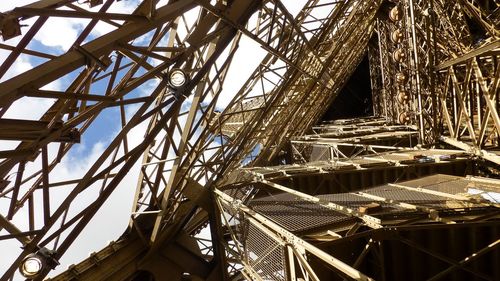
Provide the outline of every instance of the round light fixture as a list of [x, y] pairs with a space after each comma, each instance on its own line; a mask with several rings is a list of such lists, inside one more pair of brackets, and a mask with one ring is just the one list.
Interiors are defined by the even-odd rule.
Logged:
[[403, 90], [404, 91], [399, 91], [398, 96], [397, 94], [397, 99], [399, 103], [404, 104], [408, 102], [410, 98], [407, 92]]
[[43, 269], [44, 265], [43, 258], [36, 254], [30, 254], [22, 261], [20, 266], [19, 268], [20, 272], [24, 277], [28, 278], [32, 278], [38, 275]]
[[168, 74], [168, 81], [171, 87], [172, 86], [174, 88], [179, 88], [185, 85], [188, 79], [188, 78], [185, 72], [181, 69], [175, 68], [176, 69], [172, 69]]
[[398, 6], [395, 6], [395, 7], [391, 9], [389, 13], [389, 17], [392, 21], [396, 22], [400, 20], [401, 20], [403, 15], [401, 10], [400, 10]]
[[408, 77], [404, 72], [400, 72], [396, 74], [396, 79], [397, 83], [401, 85], [402, 84], [406, 83], [408, 81]]
[[398, 117], [400, 124], [409, 124], [411, 120], [410, 115], [408, 113], [404, 112], [403, 112], [399, 114], [399, 119]]
[[403, 62], [406, 57], [406, 53], [401, 49], [397, 49], [393, 52], [392, 56], [395, 61], [400, 63]]
[[401, 30], [399, 29], [394, 30], [391, 34], [391, 39], [393, 42], [394, 43], [399, 43], [403, 40], [403, 36], [404, 36]]

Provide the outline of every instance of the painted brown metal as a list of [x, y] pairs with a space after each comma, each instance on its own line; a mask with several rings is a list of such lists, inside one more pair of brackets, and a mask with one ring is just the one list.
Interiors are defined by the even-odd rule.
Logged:
[[[290, 13], [288, 0], [236, 1], [181, 0], [164, 2], [153, 0], [139, 1], [136, 9], [128, 14], [110, 12], [119, 0], [95, 1], [77, 5], [74, 0], [40, 0], [23, 7], [14, 7], [0, 15], [0, 29], [3, 39], [20, 38], [16, 45], [0, 44], [8, 54], [0, 66], [0, 77], [6, 77], [21, 57], [34, 56], [43, 62], [0, 83], [0, 139], [14, 144], [15, 148], [0, 148], [0, 199], [7, 204], [0, 216], [1, 240], [17, 241], [23, 249], [0, 279], [9, 281], [25, 256], [49, 245], [54, 251], [50, 259], [59, 260], [133, 168], [140, 165], [129, 228], [118, 241], [66, 271], [53, 280], [133, 280], [149, 270], [158, 281], [169, 270], [172, 280], [233, 280], [244, 279], [329, 280], [338, 276], [356, 279], [399, 279], [414, 268], [402, 265], [400, 271], [389, 266], [402, 243], [448, 264], [450, 268], [431, 267], [437, 278], [452, 276], [457, 268], [477, 278], [490, 279], [499, 272], [467, 267], [484, 254], [491, 261], [498, 261], [497, 241], [484, 248], [474, 247], [474, 254], [461, 252], [451, 258], [436, 253], [434, 244], [456, 237], [452, 233], [421, 248], [412, 233], [422, 233], [431, 238], [434, 227], [442, 225], [455, 233], [452, 223], [473, 231], [482, 227], [466, 220], [480, 221], [491, 231], [497, 227], [498, 212], [490, 208], [464, 209], [462, 213], [374, 195], [368, 191], [357, 194], [371, 202], [341, 211], [350, 218], [337, 228], [332, 220], [308, 229], [308, 218], [292, 215], [273, 218], [273, 211], [264, 207], [262, 189], [274, 194], [273, 188], [299, 196], [319, 208], [339, 207], [321, 194], [348, 192], [435, 173], [462, 175], [488, 170], [490, 176], [498, 176], [494, 166], [479, 167], [487, 162], [498, 164], [500, 121], [498, 114], [500, 75], [498, 27], [498, 2], [471, 0], [412, 0], [390, 1], [356, 0], [334, 1], [307, 0], [295, 17]], [[369, 59], [375, 117], [317, 124], [367, 52]], [[56, 168], [111, 108], [120, 127], [98, 157], [77, 178], [58, 180]], [[32, 50], [27, 47], [51, 19], [58, 17], [88, 20], [69, 49], [56, 55], [48, 50]], [[224, 90], [243, 37], [261, 46], [267, 55], [229, 102]], [[358, 211], [375, 205], [418, 210], [419, 214], [399, 214], [404, 220], [387, 226]], [[36, 99], [51, 104], [45, 113], [34, 121], [4, 117], [24, 99]], [[175, 89], [169, 86], [166, 73], [173, 68], [180, 68], [190, 76], [186, 85]], [[245, 234], [273, 244], [258, 261], [251, 253], [259, 245], [240, 240]], [[98, 185], [95, 200], [74, 212], [69, 212], [78, 198]], [[394, 186], [385, 187], [434, 198], [437, 192]], [[135, 145], [130, 139], [143, 122], [148, 124], [142, 141]], [[51, 200], [55, 188], [68, 188], [68, 194], [58, 204]], [[102, 22], [114, 29], [105, 35], [93, 36], [92, 30]], [[56, 91], [43, 88], [47, 83], [70, 80], [64, 88]], [[203, 229], [210, 229], [210, 243], [196, 235]], [[138, 89], [146, 89], [151, 82], [155, 85], [143, 98], [136, 95]], [[21, 26], [24, 20], [36, 18], [26, 32]], [[413, 250], [410, 261], [426, 264]], [[232, 190], [242, 198], [229, 198], [222, 190]], [[351, 264], [338, 260], [336, 252], [348, 260], [355, 256]], [[36, 279], [42, 280], [51, 269], [46, 268]], [[433, 148], [447, 144], [459, 150]], [[284, 228], [287, 222], [302, 231]], [[496, 181], [487, 186], [499, 190]], [[202, 251], [196, 240], [206, 243]], [[489, 230], [481, 230], [481, 237], [486, 237]], [[267, 266], [277, 260], [279, 267]], [[289, 201], [284, 196], [277, 204]], [[379, 269], [368, 265], [373, 260]], [[319, 264], [331, 266], [327, 271]], [[189, 13], [199, 15], [191, 20]]]

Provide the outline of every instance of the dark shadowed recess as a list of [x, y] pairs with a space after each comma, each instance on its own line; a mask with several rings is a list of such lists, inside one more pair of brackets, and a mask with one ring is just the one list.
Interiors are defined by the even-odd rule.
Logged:
[[373, 113], [371, 88], [368, 56], [366, 53], [363, 59], [353, 74], [347, 82], [334, 101], [323, 116], [321, 121], [358, 117], [371, 116]]

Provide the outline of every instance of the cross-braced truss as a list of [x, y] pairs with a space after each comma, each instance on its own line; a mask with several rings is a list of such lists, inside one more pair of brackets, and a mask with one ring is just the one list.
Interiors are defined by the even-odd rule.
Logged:
[[[499, 49], [500, 4], [496, 1], [392, 0], [302, 1], [297, 12], [290, 11], [297, 3], [281, 0], [223, 0], [131, 1], [135, 9], [128, 12], [114, 12], [124, 1], [41, 0], [0, 13], [1, 53], [5, 57], [0, 69], [0, 240], [22, 249], [10, 256], [0, 280], [11, 280], [26, 257], [34, 253], [44, 253], [47, 263], [33, 279], [43, 280], [121, 185], [133, 186], [135, 193], [128, 230], [116, 241], [53, 279], [58, 280], [143, 280], [145, 272], [151, 272], [157, 279], [167, 275], [173, 280], [318, 280], [340, 278], [363, 280], [401, 278], [387, 267], [387, 252], [396, 246], [384, 240], [399, 235], [398, 241], [419, 250], [418, 242], [404, 235], [460, 223], [466, 228], [497, 227], [498, 205], [454, 192], [393, 184], [394, 194], [401, 190], [442, 201], [439, 206], [420, 205], [403, 196], [391, 199], [370, 189], [352, 195], [353, 190], [439, 172], [458, 175], [478, 173], [477, 163], [483, 160], [500, 164], [497, 153], [500, 124], [498, 109], [500, 76]], [[364, 57], [369, 58], [374, 118], [316, 125]], [[331, 229], [308, 233], [286, 223], [286, 216], [274, 217], [266, 207], [263, 190], [285, 202], [288, 195], [338, 215], [340, 220], [322, 222]], [[57, 17], [79, 22], [77, 38], [64, 50], [38, 47], [37, 38]], [[497, 251], [498, 237], [492, 237], [491, 247], [445, 257], [435, 253], [429, 254], [452, 266], [434, 274], [437, 279], [459, 268], [478, 278], [493, 280], [499, 271], [471, 269], [466, 264], [492, 250]], [[263, 58], [244, 83], [235, 90], [229, 74], [241, 68], [237, 59], [245, 40], [264, 50]], [[97, 130], [109, 136], [100, 153], [82, 168], [73, 152]], [[350, 235], [367, 243], [355, 261], [334, 254]], [[41, 104], [42, 116], [22, 118], [14, 114], [27, 101]], [[349, 206], [316, 195], [342, 192], [365, 203]], [[295, 175], [331, 174], [304, 191]], [[498, 191], [498, 183], [471, 177], [468, 181], [487, 185], [485, 193]], [[368, 213], [380, 208], [393, 209], [381, 218]], [[18, 72], [17, 63], [29, 60], [34, 66]], [[80, 173], [64, 173], [69, 162], [80, 169]], [[287, 218], [307, 225], [308, 217], [292, 217]], [[375, 269], [365, 262], [365, 256], [375, 257]], [[183, 76], [180, 86], [172, 78], [179, 71]], [[315, 242], [326, 240], [334, 246], [321, 247]], [[288, 187], [282, 183], [290, 179], [295, 183]], [[447, 150], [433, 147], [447, 144]], [[107, 32], [96, 32], [104, 25]]]

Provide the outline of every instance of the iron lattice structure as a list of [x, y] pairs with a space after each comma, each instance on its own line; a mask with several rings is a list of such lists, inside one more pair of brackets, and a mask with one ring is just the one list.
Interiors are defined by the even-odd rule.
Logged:
[[[133, 13], [112, 13], [119, 0], [90, 0], [80, 4], [73, 0], [41, 0], [0, 14], [1, 48], [6, 57], [0, 66], [0, 168], [0, 243], [15, 243], [22, 249], [16, 254], [2, 256], [1, 263], [9, 263], [0, 281], [18, 278], [17, 268], [29, 254], [44, 252], [46, 263], [34, 280], [44, 279], [121, 184], [136, 186], [129, 226], [120, 238], [50, 280], [437, 280], [441, 278], [459, 280], [499, 280], [499, 204], [494, 200], [500, 189], [498, 180], [478, 176], [498, 177], [500, 52], [500, 3], [495, 0], [390, 0], [305, 1], [297, 14], [290, 13], [290, 1], [213, 0], [139, 1]], [[374, 117], [318, 123], [360, 63], [368, 55]], [[118, 128], [101, 152], [76, 179], [60, 177], [60, 166], [104, 117], [118, 120]], [[33, 47], [37, 35], [53, 18], [77, 19], [84, 23], [70, 49], [61, 51]], [[226, 93], [231, 84], [228, 73], [238, 68], [233, 63], [243, 40], [250, 40], [265, 51], [265, 56], [238, 91]], [[39, 119], [10, 118], [9, 111], [30, 98], [50, 105]], [[187, 83], [175, 88], [168, 78], [174, 69], [180, 69], [188, 75]], [[12, 75], [16, 62], [25, 58], [36, 60], [35, 67]], [[106, 23], [111, 31], [96, 35], [93, 30]], [[132, 169], [138, 169], [138, 179], [126, 178]], [[61, 90], [48, 90], [50, 83], [61, 83]], [[132, 142], [138, 131], [144, 133], [139, 142]], [[211, 238], [202, 237], [208, 228]]]

